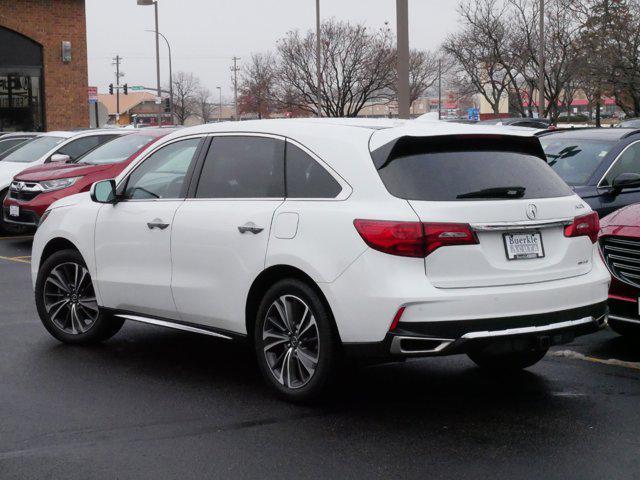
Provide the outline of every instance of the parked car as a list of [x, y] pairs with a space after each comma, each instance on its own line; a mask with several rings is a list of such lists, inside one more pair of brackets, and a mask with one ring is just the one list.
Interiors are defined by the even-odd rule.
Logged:
[[0, 137], [0, 161], [9, 152], [19, 146], [23, 144], [27, 141], [34, 138], [40, 134], [35, 133], [23, 132], [17, 132], [4, 134]]
[[[65, 162], [77, 159], [89, 151], [104, 143], [129, 132], [118, 130], [92, 130], [80, 132], [52, 132], [43, 134], [27, 142], [13, 150], [0, 161], [0, 198], [4, 199], [8, 193], [9, 187], [15, 175], [29, 167], [54, 162]], [[0, 232], [12, 231], [12, 226], [4, 222], [4, 214], [0, 218]]]
[[45, 212], [33, 243], [32, 270], [37, 308], [45, 328], [58, 340], [76, 345], [97, 342], [113, 337], [126, 319], [229, 339], [244, 339], [253, 345], [264, 380], [286, 398], [300, 400], [318, 396], [334, 377], [342, 354], [381, 361], [465, 353], [482, 368], [510, 370], [529, 367], [543, 358], [549, 347], [598, 330], [605, 324], [609, 273], [597, 252], [598, 216], [543, 162], [544, 154], [536, 137], [492, 127], [410, 121], [393, 128], [394, 122], [327, 119], [323, 120], [275, 120], [212, 124], [175, 131], [146, 152], [115, 179], [95, 183], [90, 192], [60, 199]]
[[536, 118], [515, 117], [513, 118], [500, 118], [481, 121], [477, 124], [484, 125], [509, 126], [514, 127], [521, 127], [545, 130], [549, 129], [551, 127], [551, 123], [548, 119]]
[[89, 190], [92, 184], [97, 181], [116, 177], [121, 171], [145, 149], [160, 138], [168, 134], [171, 130], [156, 130], [148, 129], [143, 132], [137, 132], [119, 137], [92, 150], [74, 162], [68, 163], [56, 162], [29, 168], [21, 172], [15, 177], [3, 202], [4, 222], [28, 228], [37, 227], [44, 211], [54, 202], [64, 197]]
[[575, 129], [543, 134], [540, 139], [549, 164], [573, 189], [581, 197], [602, 217], [607, 215], [620, 208], [633, 203], [640, 202], [640, 130], [612, 129]]
[[640, 119], [638, 118], [629, 118], [631, 119], [626, 119], [622, 121], [618, 124], [617, 123], [616, 128], [626, 128], [639, 129], [640, 127]]
[[640, 331], [640, 215], [640, 204], [636, 204], [625, 207], [602, 219], [602, 229], [599, 242], [602, 255], [612, 275], [612, 282], [609, 294], [609, 305], [610, 311], [609, 324], [613, 330], [622, 335], [640, 337]]

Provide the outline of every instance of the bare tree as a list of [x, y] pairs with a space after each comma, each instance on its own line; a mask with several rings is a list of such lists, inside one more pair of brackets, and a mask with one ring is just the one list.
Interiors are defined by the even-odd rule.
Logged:
[[197, 95], [200, 88], [200, 80], [191, 73], [179, 72], [173, 75], [174, 101], [174, 107], [175, 115], [180, 125], [184, 125], [188, 118], [198, 113], [198, 106]]
[[214, 107], [211, 101], [212, 94], [210, 90], [205, 87], [199, 87], [195, 94], [195, 99], [197, 107], [197, 115], [202, 119], [203, 123], [209, 123], [214, 117]]
[[500, 112], [500, 103], [508, 92], [508, 88], [512, 80], [511, 72], [505, 65], [505, 56], [502, 49], [507, 43], [507, 28], [505, 24], [505, 7], [497, 0], [484, 0], [472, 1], [468, 0], [461, 3], [458, 9], [459, 16], [462, 27], [461, 31], [449, 36], [444, 44], [443, 49], [455, 62], [456, 83], [470, 83], [478, 94], [485, 98], [495, 114]]
[[277, 61], [272, 53], [258, 53], [252, 55], [243, 71], [239, 87], [239, 93], [238, 106], [240, 114], [255, 114], [260, 118], [268, 118], [272, 112], [276, 101], [274, 97], [277, 66]]
[[[335, 117], [356, 116], [366, 105], [376, 101], [386, 103], [385, 93], [393, 89], [395, 77], [394, 72], [394, 59], [393, 36], [388, 28], [372, 32], [363, 25], [333, 20], [324, 21], [321, 28], [322, 51], [321, 66], [322, 77], [321, 98], [323, 115]], [[315, 53], [315, 32], [309, 31], [303, 34], [298, 31], [293, 31], [278, 42], [277, 51], [280, 58], [280, 66], [277, 77], [278, 95], [282, 99], [284, 91], [289, 94], [289, 101], [294, 101], [297, 108], [312, 114], [318, 112], [317, 95]]]

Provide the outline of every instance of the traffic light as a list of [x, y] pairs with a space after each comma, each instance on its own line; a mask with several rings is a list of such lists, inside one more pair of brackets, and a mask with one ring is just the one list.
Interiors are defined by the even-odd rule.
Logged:
[[170, 113], [171, 111], [171, 103], [170, 98], [166, 98], [164, 102], [164, 112], [166, 113]]
[[128, 95], [128, 84], [124, 84], [123, 89], [123, 91], [124, 95]]
[[109, 95], [113, 95], [114, 93], [114, 86], [115, 85], [111, 84], [109, 86]]

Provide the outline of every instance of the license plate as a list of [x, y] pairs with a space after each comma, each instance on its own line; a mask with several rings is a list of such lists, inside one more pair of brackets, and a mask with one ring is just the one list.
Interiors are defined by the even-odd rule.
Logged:
[[540, 232], [527, 232], [525, 233], [508, 233], [504, 234], [504, 239], [506, 254], [508, 260], [517, 260], [543, 258], [545, 256], [541, 234]]
[[15, 205], [11, 205], [9, 208], [9, 215], [13, 217], [19, 217], [20, 215], [19, 206]]

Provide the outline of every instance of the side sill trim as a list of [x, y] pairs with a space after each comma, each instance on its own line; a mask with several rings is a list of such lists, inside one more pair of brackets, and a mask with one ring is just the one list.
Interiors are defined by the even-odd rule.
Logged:
[[615, 315], [609, 315], [610, 319], [623, 322], [636, 324], [640, 324], [640, 320], [628, 318], [629, 317], [623, 317]]
[[149, 324], [195, 333], [211, 336], [228, 340], [232, 340], [232, 337], [208, 330], [188, 325], [162, 320], [136, 315], [124, 314], [116, 314], [115, 316], [128, 320]]

